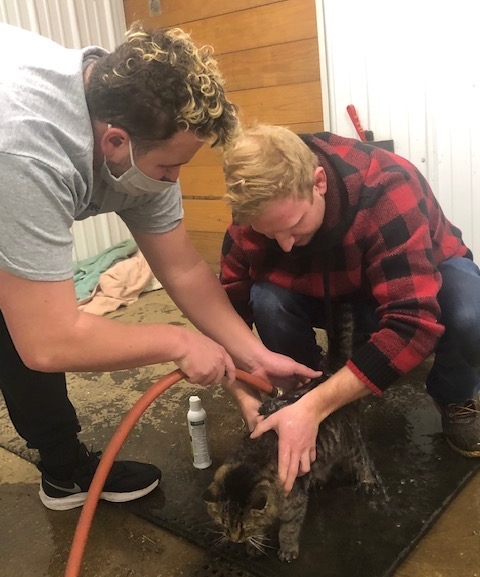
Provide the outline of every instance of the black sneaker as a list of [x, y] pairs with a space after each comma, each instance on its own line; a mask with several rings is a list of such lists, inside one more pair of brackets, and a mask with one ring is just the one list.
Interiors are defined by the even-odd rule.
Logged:
[[[80, 463], [74, 471], [71, 478], [67, 480], [59, 480], [48, 474], [40, 463], [38, 467], [42, 474], [39, 496], [42, 502], [49, 510], [67, 510], [82, 506], [86, 499], [88, 490], [100, 460], [101, 451], [90, 453], [82, 443], [80, 450]], [[128, 461], [115, 461], [106, 480], [100, 499], [112, 502], [125, 502], [135, 500], [148, 494], [158, 485], [161, 477], [161, 471], [153, 465]]]
[[462, 403], [453, 403], [446, 405], [442, 405], [435, 403], [441, 414], [443, 431], [451, 447], [457, 452], [467, 457], [480, 457], [480, 395], [478, 392], [476, 397]]

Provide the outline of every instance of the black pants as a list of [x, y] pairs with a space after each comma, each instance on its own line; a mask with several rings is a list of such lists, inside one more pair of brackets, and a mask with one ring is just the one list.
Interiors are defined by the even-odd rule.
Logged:
[[54, 467], [72, 460], [76, 454], [79, 442], [77, 437], [80, 427], [75, 410], [67, 395], [65, 373], [45, 373], [31, 370], [24, 365], [15, 348], [5, 323], [3, 316], [0, 311], [0, 386], [13, 424], [18, 433], [27, 441], [27, 447], [39, 450], [41, 459], [47, 466], [47, 461]]

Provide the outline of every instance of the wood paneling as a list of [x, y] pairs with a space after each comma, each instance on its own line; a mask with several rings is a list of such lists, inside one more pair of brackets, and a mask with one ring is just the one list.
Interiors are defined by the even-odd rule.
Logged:
[[207, 144], [205, 144], [195, 155], [191, 160], [184, 168], [194, 166], [204, 166], [221, 165], [223, 160], [222, 152], [221, 148], [215, 147], [214, 149]]
[[204, 232], [210, 232], [223, 233], [231, 219], [231, 212], [226, 202], [218, 200], [184, 199], [184, 206], [185, 214], [184, 221], [188, 230]]
[[298, 85], [277, 86], [234, 92], [229, 95], [232, 101], [239, 107], [241, 122], [259, 122], [285, 125], [318, 121], [323, 118], [320, 86], [318, 82], [311, 82]]
[[268, 5], [219, 16], [199, 21], [191, 22], [183, 28], [191, 34], [194, 40], [200, 44], [209, 44], [213, 46], [216, 55], [291, 42], [309, 38], [317, 38], [317, 32], [314, 5], [314, 0], [287, 0]]
[[180, 181], [183, 197], [188, 198], [192, 197], [203, 198], [222, 197], [225, 191], [223, 170], [221, 165], [211, 166], [187, 166], [182, 167], [180, 174]]
[[186, 29], [185, 24], [194, 21], [201, 20], [205, 20], [214, 16], [236, 13], [240, 10], [244, 10], [259, 6], [267, 5], [286, 0], [240, 0], [197, 0], [160, 0], [161, 12], [157, 15], [150, 14], [149, 8], [150, 0], [124, 0], [125, 16], [128, 23], [138, 20], [145, 21], [150, 28], [161, 27], [179, 26]]
[[231, 212], [227, 203], [222, 200], [214, 200], [184, 199], [184, 212], [185, 210], [184, 222], [194, 245], [214, 271], [218, 274], [222, 243], [225, 231], [231, 221]]
[[324, 131], [324, 123], [323, 119], [316, 122], [302, 123], [298, 124], [284, 125], [285, 126], [293, 131], [298, 134], [306, 133], [304, 134], [320, 132]]
[[[244, 90], [261, 87], [287, 85], [320, 80], [320, 73], [318, 65], [318, 47], [316, 38], [309, 39], [219, 55], [217, 59], [221, 70], [226, 80], [226, 87], [229, 92], [233, 91]], [[285, 65], [294, 61], [295, 66]]]
[[[127, 25], [139, 18], [147, 28], [179, 26], [191, 34], [197, 45], [212, 45], [226, 84], [227, 95], [239, 108], [239, 115], [243, 125], [258, 122], [285, 125], [298, 133], [322, 131], [324, 127], [322, 106], [315, 5], [315, 0], [206, 0], [197, 3], [190, 0], [160, 0], [162, 13], [156, 16], [149, 15], [149, 0], [124, 0]], [[180, 172], [180, 181], [184, 198], [185, 224], [195, 245], [214, 270], [218, 273], [221, 244], [225, 230], [231, 220], [230, 209], [222, 198], [225, 192], [221, 150], [209, 148], [206, 144]]]

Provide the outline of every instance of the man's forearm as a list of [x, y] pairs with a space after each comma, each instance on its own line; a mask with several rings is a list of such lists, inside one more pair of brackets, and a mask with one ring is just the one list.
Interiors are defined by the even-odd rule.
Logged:
[[194, 273], [183, 279], [176, 279], [175, 283], [166, 287], [170, 295], [179, 308], [200, 331], [225, 347], [240, 368], [253, 368], [257, 352], [263, 349], [263, 344], [257, 339], [248, 326], [235, 311], [218, 279], [207, 264], [203, 261], [198, 261]]
[[316, 408], [319, 419], [319, 422], [323, 421], [326, 417], [341, 407], [366, 396], [372, 393], [372, 390], [359, 379], [349, 368], [345, 366], [329, 378], [326, 382], [312, 390], [309, 394], [310, 400]]

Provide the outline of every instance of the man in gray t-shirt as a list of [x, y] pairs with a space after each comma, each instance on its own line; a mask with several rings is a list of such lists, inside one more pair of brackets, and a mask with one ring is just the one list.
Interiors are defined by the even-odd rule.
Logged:
[[[167, 361], [174, 361], [189, 382], [207, 385], [224, 381], [246, 413], [259, 402], [255, 394], [235, 381], [235, 366], [264, 377], [289, 382], [318, 374], [286, 357], [268, 351], [233, 309], [215, 275], [194, 249], [184, 228], [180, 188], [177, 181], [180, 169], [205, 143], [226, 145], [237, 126], [235, 107], [226, 99], [221, 76], [208, 48], [197, 48], [182, 30], [146, 32], [137, 23], [127, 34], [127, 41], [110, 54], [98, 47], [75, 50], [66, 49], [38, 35], [6, 25], [0, 25], [0, 172], [2, 176], [0, 188], [0, 384], [13, 424], [28, 446], [39, 450], [41, 478], [40, 498], [50, 509], [69, 509], [83, 504], [99, 458], [76, 437], [81, 427], [66, 392], [65, 371], [111, 371]], [[79, 311], [73, 283], [71, 226], [74, 221], [114, 210], [126, 223], [153, 271], [183, 312], [201, 332], [160, 324], [125, 324]], [[118, 461], [112, 468], [101, 497], [113, 501], [128, 501], [146, 494], [159, 484], [160, 472], [154, 465]]]

